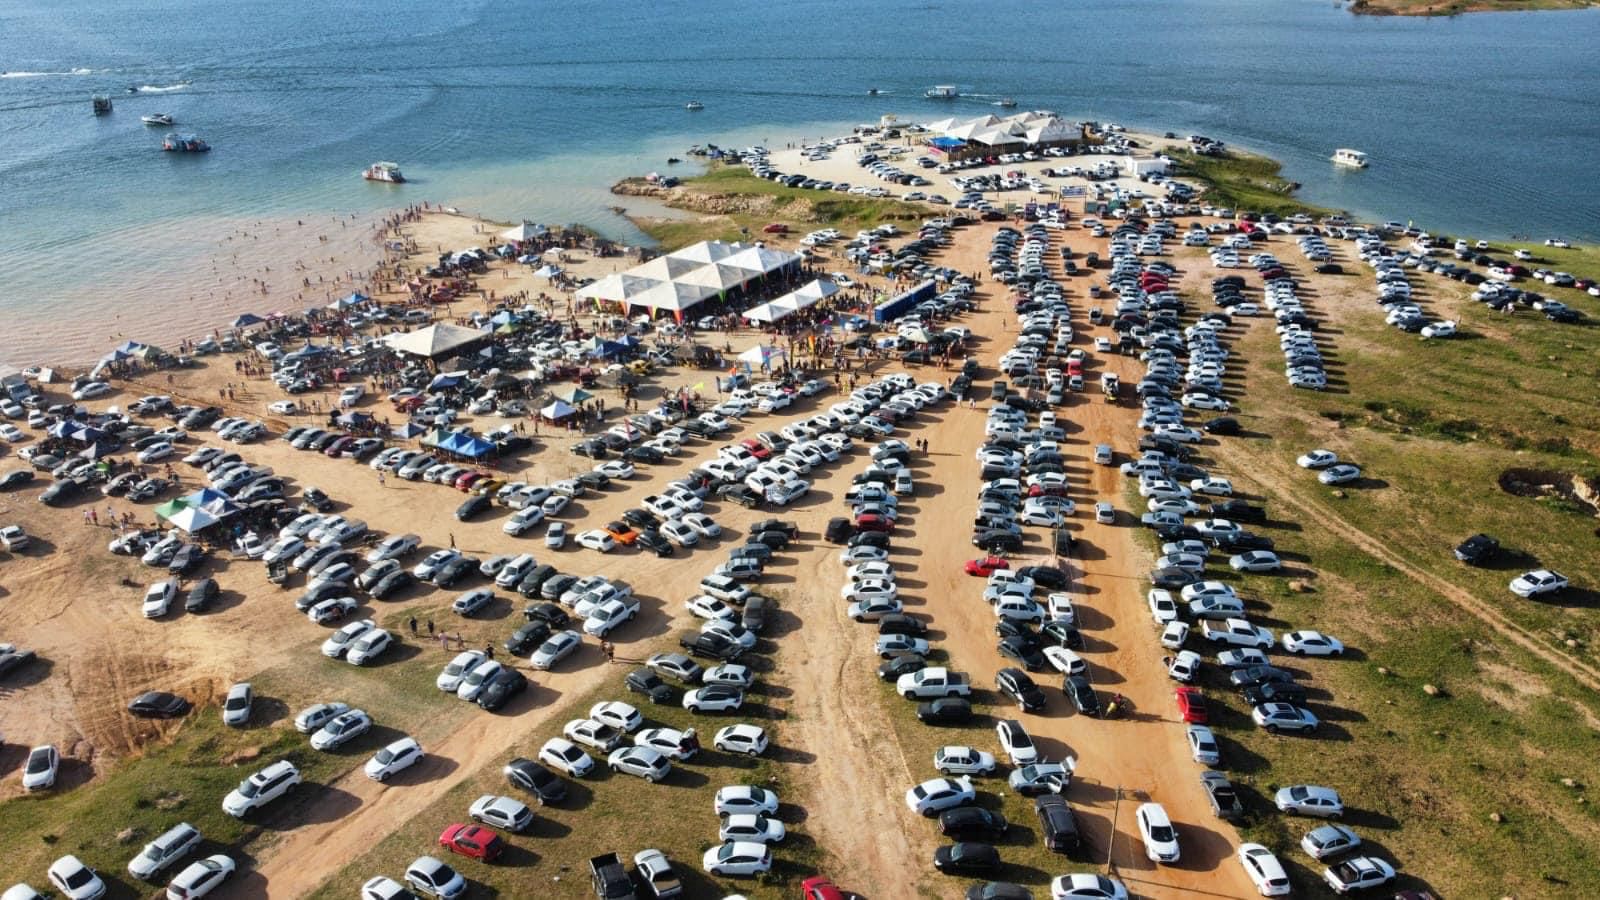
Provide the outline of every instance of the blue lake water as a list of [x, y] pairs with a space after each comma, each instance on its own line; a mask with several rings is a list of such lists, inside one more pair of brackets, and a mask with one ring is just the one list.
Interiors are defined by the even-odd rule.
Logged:
[[[615, 178], [663, 167], [665, 158], [706, 140], [733, 145], [822, 134], [893, 111], [907, 118], [985, 113], [992, 98], [1146, 129], [1205, 133], [1281, 158], [1308, 200], [1374, 217], [1414, 219], [1437, 229], [1487, 236], [1529, 235], [1600, 241], [1600, 66], [1594, 58], [1600, 10], [1415, 19], [1354, 17], [1331, 2], [1304, 0], [1172, 0], [1156, 4], [1089, 0], [1070, 4], [809, 0], [785, 3], [493, 3], [471, 0], [442, 4], [247, 2], [84, 0], [71, 5], [16, 0], [0, 5], [0, 68], [0, 312], [31, 324], [104, 314], [108, 300], [138, 306], [167, 302], [152, 271], [184, 272], [209, 232], [243, 222], [374, 211], [426, 198], [500, 218], [586, 223], [626, 241], [640, 236], [608, 210]], [[183, 158], [157, 151], [164, 129], [141, 126], [139, 114], [166, 111], [215, 146], [210, 155]], [[416, 183], [399, 189], [362, 182], [357, 173], [376, 159], [397, 160]], [[1368, 171], [1340, 171], [1327, 162], [1334, 147], [1359, 147], [1375, 160]], [[948, 105], [920, 98], [932, 83], [956, 83], [967, 97]], [[90, 95], [111, 94], [114, 114], [91, 116]]]

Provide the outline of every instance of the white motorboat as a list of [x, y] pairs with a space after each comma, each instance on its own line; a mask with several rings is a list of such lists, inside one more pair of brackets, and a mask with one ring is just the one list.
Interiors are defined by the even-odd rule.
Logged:
[[692, 111], [701, 110], [704, 108], [702, 103], [696, 100], [691, 100], [685, 104], [685, 109]]
[[173, 126], [174, 120], [170, 114], [160, 113], [154, 113], [141, 116], [142, 123], [150, 126]]
[[400, 184], [406, 181], [397, 164], [392, 162], [376, 162], [363, 171], [364, 180], [375, 181]]
[[1364, 152], [1347, 148], [1336, 149], [1331, 161], [1341, 165], [1357, 168], [1366, 168], [1369, 164], [1367, 156]]
[[955, 85], [937, 85], [925, 91], [925, 97], [932, 99], [948, 100], [957, 98], [961, 95]]

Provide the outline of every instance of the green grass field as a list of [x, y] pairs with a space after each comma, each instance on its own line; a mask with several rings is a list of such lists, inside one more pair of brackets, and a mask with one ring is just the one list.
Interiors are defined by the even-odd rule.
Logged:
[[[1481, 309], [1453, 281], [1418, 275], [1419, 301], [1438, 315], [1465, 309], [1463, 339], [1427, 342], [1384, 325], [1376, 305], [1328, 317], [1325, 351], [1336, 383], [1328, 393], [1295, 392], [1284, 383], [1274, 334], [1264, 321], [1233, 332], [1229, 374], [1244, 373], [1240, 419], [1255, 437], [1226, 439], [1213, 451], [1215, 471], [1264, 501], [1274, 524], [1257, 530], [1273, 538], [1295, 571], [1286, 576], [1229, 576], [1252, 601], [1251, 618], [1276, 631], [1312, 627], [1340, 637], [1355, 651], [1342, 660], [1294, 661], [1326, 726], [1317, 738], [1273, 737], [1253, 727], [1246, 706], [1211, 674], [1208, 687], [1224, 711], [1213, 713], [1231, 771], [1266, 799], [1281, 785], [1309, 782], [1336, 787], [1352, 811], [1345, 819], [1418, 886], [1449, 896], [1588, 896], [1600, 893], [1600, 819], [1586, 793], [1599, 777], [1600, 710], [1590, 689], [1433, 588], [1433, 577], [1467, 592], [1544, 650], [1594, 667], [1600, 561], [1594, 512], [1567, 500], [1516, 496], [1499, 488], [1499, 475], [1511, 467], [1599, 476], [1600, 421], [1594, 329], [1557, 325], [1527, 312], [1508, 318]], [[1296, 847], [1313, 822], [1269, 814], [1257, 814], [1244, 834], [1279, 851], [1298, 887], [1318, 895], [1320, 868]], [[1362, 466], [1367, 480], [1339, 490], [1321, 485], [1293, 459], [1312, 447], [1327, 447]], [[1581, 589], [1548, 601], [1518, 600], [1505, 587], [1512, 576], [1542, 564], [1562, 570]], [[1452, 546], [1479, 530], [1494, 534], [1511, 552], [1489, 568], [1469, 568], [1453, 559]], [[1288, 590], [1291, 577], [1311, 585], [1308, 594]]]
[[1205, 156], [1186, 150], [1173, 150], [1168, 152], [1176, 163], [1177, 174], [1200, 181], [1206, 186], [1202, 196], [1210, 203], [1243, 211], [1288, 216], [1303, 212], [1320, 216], [1333, 211], [1294, 198], [1294, 184], [1281, 176], [1281, 163], [1268, 158], [1231, 150], [1221, 157]]

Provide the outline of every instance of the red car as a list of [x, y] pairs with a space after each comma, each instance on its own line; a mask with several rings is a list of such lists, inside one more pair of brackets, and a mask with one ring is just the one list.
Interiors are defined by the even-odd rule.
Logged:
[[771, 449], [766, 445], [754, 438], [742, 440], [741, 446], [745, 447], [753, 456], [759, 460], [767, 460], [771, 455]]
[[801, 884], [800, 900], [846, 900], [846, 894], [829, 879], [822, 876], [814, 876], [805, 880]]
[[1204, 696], [1197, 687], [1181, 686], [1175, 689], [1175, 697], [1182, 721], [1189, 724], [1206, 724], [1209, 719], [1208, 707]]
[[446, 828], [439, 838], [439, 844], [456, 854], [492, 863], [505, 849], [505, 843], [494, 831], [478, 825], [452, 824]]
[[488, 473], [475, 471], [461, 474], [454, 480], [453, 487], [457, 490], [465, 492], [470, 490], [472, 485], [484, 478], [488, 477]]
[[965, 565], [966, 574], [986, 577], [998, 570], [1005, 570], [1010, 568], [1009, 561], [1004, 558], [995, 556], [990, 556], [985, 558], [969, 560]]
[[788, 225], [781, 223], [771, 223], [763, 227], [763, 233], [774, 234], [784, 234], [788, 233]]
[[875, 513], [865, 513], [856, 518], [855, 527], [858, 532], [890, 532], [893, 527], [893, 520], [885, 516]]
[[323, 451], [327, 457], [338, 458], [343, 452], [354, 444], [356, 439], [350, 436], [345, 436], [336, 440]]
[[1050, 496], [1060, 496], [1065, 497], [1069, 493], [1067, 485], [1063, 484], [1055, 484], [1038, 484], [1030, 485], [1027, 491], [1027, 497]]

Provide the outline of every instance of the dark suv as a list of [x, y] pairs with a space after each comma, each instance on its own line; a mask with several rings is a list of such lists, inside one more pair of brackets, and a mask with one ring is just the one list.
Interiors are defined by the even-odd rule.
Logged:
[[1081, 841], [1074, 814], [1066, 798], [1058, 794], [1046, 794], [1035, 799], [1035, 811], [1039, 819], [1044, 844], [1049, 851], [1066, 854], [1080, 847]]

